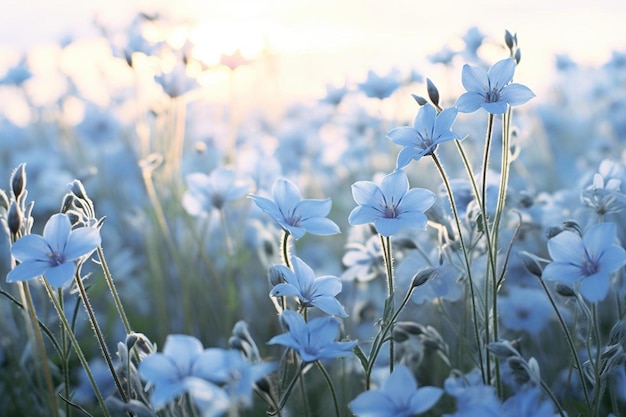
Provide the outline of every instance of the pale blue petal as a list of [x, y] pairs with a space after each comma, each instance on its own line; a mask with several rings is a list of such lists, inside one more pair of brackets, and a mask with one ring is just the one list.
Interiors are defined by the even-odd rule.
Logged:
[[304, 228], [307, 231], [312, 234], [324, 236], [337, 234], [341, 232], [339, 228], [332, 220], [324, 217], [315, 217], [313, 218], [308, 218], [300, 220], [300, 227]]
[[591, 226], [585, 233], [583, 237], [583, 244], [586, 249], [594, 254], [598, 254], [608, 247], [612, 246], [616, 236], [616, 227], [614, 223], [602, 223]]
[[410, 406], [412, 414], [419, 414], [424, 412], [428, 410], [434, 406], [439, 400], [443, 394], [444, 391], [441, 388], [428, 386], [429, 387], [423, 387], [418, 389], [411, 399]]
[[210, 190], [212, 190], [213, 186], [212, 182], [207, 174], [201, 173], [192, 173], [185, 177], [189, 190], [195, 193], [203, 194]]
[[379, 207], [384, 201], [382, 193], [379, 187], [375, 183], [368, 181], [358, 181], [353, 184], [351, 188], [354, 201], [359, 205], [364, 206], [370, 206]]
[[316, 295], [321, 294], [335, 296], [342, 291], [342, 282], [339, 277], [327, 275], [329, 276], [323, 276], [316, 278], [312, 285], [312, 294]]
[[76, 271], [76, 266], [73, 261], [70, 261], [48, 269], [44, 274], [46, 278], [52, 287], [56, 289], [62, 287], [69, 281], [74, 278], [74, 275]]
[[413, 148], [406, 147], [401, 150], [398, 155], [396, 167], [399, 169], [403, 168], [409, 164], [413, 160], [417, 161], [423, 157], [426, 151], [422, 150], [418, 150]]
[[196, 192], [186, 191], [181, 200], [181, 204], [184, 209], [192, 216], [199, 216], [208, 212], [207, 208], [210, 206], [206, 197], [202, 194]]
[[72, 231], [69, 236], [65, 249], [64, 256], [66, 261], [72, 261], [95, 250], [101, 243], [101, 237], [98, 229], [94, 227], [81, 227]]
[[474, 112], [480, 108], [483, 103], [485, 103], [486, 99], [484, 95], [479, 93], [473, 92], [466, 92], [461, 95], [457, 100], [455, 104], [459, 112], [466, 113], [470, 113]]
[[282, 227], [292, 235], [295, 240], [299, 239], [306, 234], [307, 230], [303, 227], [299, 227], [293, 226], [288, 224], [283, 221], [282, 221], [280, 222], [279, 222]]
[[379, 391], [365, 391], [357, 396], [354, 400], [349, 403], [349, 406], [353, 413], [358, 417], [396, 417], [395, 411], [395, 405], [389, 397]]
[[273, 287], [269, 295], [274, 297], [289, 296], [296, 296], [301, 298], [302, 294], [300, 290], [293, 285], [285, 283], [280, 283]]
[[6, 281], [9, 282], [24, 281], [36, 278], [41, 275], [45, 273], [50, 267], [49, 261], [39, 260], [27, 260], [17, 265], [7, 274]]
[[414, 128], [416, 131], [422, 133], [427, 131], [429, 136], [431, 134], [436, 121], [437, 113], [434, 107], [428, 103], [421, 107], [414, 121]]
[[257, 195], [252, 194], [248, 196], [250, 197], [261, 210], [270, 215], [273, 219], [277, 221], [284, 218], [283, 214], [281, 212], [275, 202], [267, 198]]
[[300, 343], [289, 333], [285, 333], [273, 337], [266, 343], [270, 345], [277, 344], [296, 350], [299, 350], [301, 347]]
[[296, 339], [301, 339], [306, 332], [306, 324], [303, 318], [297, 313], [290, 310], [286, 310], [281, 313], [280, 317], [283, 322], [290, 333], [296, 336]]
[[380, 217], [375, 220], [374, 224], [377, 231], [380, 235], [385, 236], [390, 236], [400, 231], [403, 226], [403, 222], [396, 218], [384, 218]]
[[579, 290], [586, 300], [593, 303], [604, 300], [608, 294], [610, 287], [610, 279], [607, 273], [593, 275], [581, 280]]
[[333, 317], [321, 317], [310, 320], [307, 324], [309, 335], [310, 333], [311, 342], [318, 346], [323, 346], [326, 344], [333, 342], [339, 333], [340, 327], [339, 321]]
[[383, 384], [381, 390], [394, 399], [396, 404], [406, 403], [408, 398], [410, 398], [417, 388], [416, 382], [413, 376], [405, 366], [397, 366], [395, 370], [391, 373]]
[[322, 297], [317, 297], [313, 300], [312, 304], [327, 314], [337, 316], [344, 317], [348, 316], [344, 308], [338, 300], [332, 296], [320, 296]]
[[420, 188], [413, 188], [408, 191], [405, 195], [402, 200], [402, 210], [408, 209], [411, 211], [417, 211], [424, 212], [432, 206], [436, 200], [435, 194], [429, 190]]
[[[445, 109], [438, 115], [434, 124], [434, 139], [440, 138], [439, 137], [448, 133], [458, 114], [458, 109], [455, 107], [449, 107]], [[457, 137], [457, 135], [453, 133], [453, 137]]]
[[419, 211], [412, 210], [404, 212], [396, 219], [400, 221], [401, 227], [412, 228], [423, 229], [427, 226], [428, 219], [425, 214]]
[[552, 262], [545, 267], [542, 273], [542, 279], [547, 280], [551, 280], [561, 282], [567, 284], [572, 284], [584, 277], [580, 266], [575, 265], [563, 262]]
[[194, 361], [193, 366], [189, 374], [195, 377], [200, 377], [212, 382], [219, 383], [227, 382], [229, 378], [229, 374], [228, 369], [230, 366], [229, 362], [232, 351], [219, 348], [208, 348], [199, 354]]
[[521, 84], [514, 83], [505, 87], [502, 91], [500, 95], [500, 99], [508, 103], [509, 105], [514, 106], [523, 104], [527, 102], [531, 99], [535, 97], [535, 94], [527, 87]]
[[51, 248], [42, 236], [33, 234], [29, 234], [17, 240], [11, 247], [11, 254], [18, 260], [23, 262], [37, 260], [45, 261], [49, 260], [49, 256], [51, 253]]
[[298, 281], [296, 277], [294, 272], [291, 269], [284, 265], [280, 264], [275, 264], [277, 265], [272, 265], [272, 268], [280, 273], [285, 281], [290, 284], [296, 286], [298, 285]]
[[[479, 93], [483, 94], [487, 89], [489, 85], [489, 79], [486, 71], [481, 67], [476, 67], [465, 64], [462, 69], [462, 84], [465, 89], [469, 92]], [[459, 108], [459, 111], [464, 111]]]
[[301, 259], [295, 256], [292, 260], [292, 265], [296, 281], [295, 285], [303, 292], [307, 291], [313, 284], [315, 280], [315, 274], [312, 268], [308, 265]]
[[203, 349], [202, 343], [196, 338], [192, 336], [175, 334], [177, 335], [168, 335], [163, 348], [163, 353], [172, 359], [175, 363], [179, 370], [179, 374], [185, 376], [190, 375], [192, 366], [195, 359], [202, 353]]
[[563, 231], [548, 241], [548, 250], [551, 257], [554, 261], [561, 262], [572, 263], [578, 265], [580, 265], [583, 259], [585, 250], [582, 239], [578, 234], [568, 231]]
[[178, 380], [179, 371], [173, 360], [169, 357], [161, 353], [154, 353], [147, 356], [140, 362], [138, 369], [141, 378], [154, 384], [167, 383]]
[[150, 400], [153, 407], [157, 410], [162, 408], [177, 397], [185, 392], [185, 386], [182, 381], [176, 381], [169, 383], [163, 383], [156, 385], [153, 391], [150, 396]]
[[383, 180], [380, 188], [385, 198], [386, 203], [389, 205], [398, 205], [409, 188], [408, 178], [403, 170], [399, 169], [386, 176]]
[[331, 209], [332, 205], [332, 201], [329, 199], [320, 200], [316, 199], [307, 199], [299, 202], [294, 209], [294, 215], [302, 219], [318, 217], [323, 217], [327, 216]]
[[603, 251], [602, 255], [599, 260], [600, 266], [601, 271], [605, 271], [608, 273], [614, 272], [623, 266], [626, 262], [626, 252], [623, 248], [616, 245], [613, 245]]
[[512, 79], [514, 74], [515, 68], [515, 61], [511, 58], [507, 58], [496, 63], [490, 68], [488, 72], [488, 76], [491, 88], [498, 88], [500, 89], [509, 83]]
[[358, 225], [371, 223], [375, 221], [382, 216], [380, 210], [370, 206], [358, 206], [352, 210], [349, 216], [348, 221], [350, 225]]
[[481, 105], [486, 111], [492, 114], [502, 114], [506, 112], [508, 108], [507, 106], [507, 102], [506, 102], [501, 98], [499, 101], [495, 102], [483, 102]]
[[275, 202], [279, 209], [284, 215], [288, 215], [292, 213], [297, 205], [302, 199], [301, 195], [295, 184], [284, 178], [279, 178], [274, 183], [272, 189], [272, 194]]
[[65, 247], [71, 228], [71, 224], [68, 216], [64, 214], [54, 214], [48, 221], [44, 227], [43, 237], [48, 243], [53, 251], [54, 252], [59, 254], [64, 252]]
[[386, 137], [394, 143], [403, 146], [414, 146], [417, 137], [417, 133], [414, 128], [408, 127], [397, 127], [388, 132]]

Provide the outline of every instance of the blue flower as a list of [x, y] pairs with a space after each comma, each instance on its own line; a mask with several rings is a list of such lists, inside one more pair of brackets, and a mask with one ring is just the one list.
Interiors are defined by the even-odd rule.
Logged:
[[214, 208], [220, 211], [227, 202], [242, 198], [250, 189], [249, 185], [241, 181], [237, 181], [235, 175], [235, 171], [224, 167], [220, 167], [213, 170], [209, 176], [203, 173], [193, 173], [186, 176], [186, 180], [188, 189], [183, 196], [182, 200], [182, 204], [189, 214], [196, 216], [208, 212]]
[[428, 103], [421, 107], [416, 116], [412, 127], [399, 127], [392, 130], [387, 134], [387, 138], [393, 142], [404, 147], [398, 155], [397, 164], [397, 168], [402, 168], [409, 164], [410, 160], [417, 160], [426, 155], [430, 155], [434, 153], [438, 144], [447, 141], [461, 138], [457, 134], [453, 133], [450, 129], [457, 116], [457, 109], [453, 107], [448, 108], [437, 114], [436, 109]]
[[368, 97], [373, 98], [384, 99], [390, 96], [400, 87], [401, 83], [399, 73], [397, 70], [392, 70], [387, 76], [380, 76], [370, 70], [368, 72], [366, 81], [358, 84], [358, 88]]
[[507, 110], [507, 105], [514, 106], [524, 104], [536, 95], [526, 86], [511, 82], [515, 68], [515, 62], [511, 57], [495, 63], [487, 72], [484, 68], [465, 65], [462, 70], [462, 83], [467, 91], [457, 99], [456, 106], [460, 112], [471, 113], [482, 107], [488, 112], [494, 114], [504, 114]]
[[372, 182], [366, 181], [358, 181], [352, 185], [352, 192], [354, 200], [358, 205], [349, 215], [349, 224], [354, 225], [373, 223], [378, 233], [384, 236], [389, 236], [394, 234], [404, 227], [425, 228], [428, 219], [424, 213], [434, 204], [436, 197], [431, 191], [420, 188], [409, 189], [408, 179], [403, 170], [399, 169], [384, 177], [380, 186]]
[[292, 270], [283, 265], [273, 265], [272, 268], [282, 276], [285, 282], [277, 284], [270, 292], [270, 296], [278, 297], [287, 296], [293, 296], [297, 297], [301, 306], [306, 307], [315, 306], [328, 314], [346, 317], [347, 315], [343, 307], [335, 297], [342, 290], [342, 282], [337, 276], [322, 276], [316, 278], [313, 270], [303, 261], [297, 257], [293, 257], [291, 264], [294, 266]]
[[279, 344], [296, 350], [303, 362], [307, 363], [325, 359], [352, 356], [352, 349], [356, 346], [356, 342], [334, 342], [339, 333], [340, 325], [338, 319], [331, 317], [325, 317], [315, 318], [307, 322], [297, 313], [291, 310], [286, 310], [281, 313], [281, 319], [287, 328], [288, 332], [274, 337], [268, 341], [268, 344]]
[[577, 285], [580, 292], [588, 301], [593, 302], [601, 301], [607, 296], [610, 286], [610, 274], [616, 271], [626, 263], [626, 251], [614, 243], [616, 236], [616, 227], [614, 223], [601, 223], [590, 227], [583, 237], [571, 231], [565, 230], [548, 241], [548, 250], [553, 262], [547, 265], [542, 274], [543, 279], [558, 281], [570, 285]]
[[506, 296], [498, 297], [499, 313], [502, 325], [508, 329], [515, 330], [523, 330], [534, 336], [538, 336], [543, 329], [548, 325], [549, 321], [553, 314], [553, 310], [543, 291], [534, 288], [514, 287], [510, 287]]
[[162, 408], [168, 403], [182, 394], [188, 392], [190, 387], [187, 383], [189, 378], [200, 378], [200, 369], [202, 362], [203, 347], [201, 342], [194, 337], [183, 335], [168, 335], [165, 342], [162, 353], [154, 353], [144, 358], [139, 365], [138, 371], [142, 378], [155, 386], [150, 398], [152, 404], [157, 410]]
[[340, 233], [339, 227], [332, 221], [326, 217], [330, 211], [332, 203], [330, 199], [321, 200], [313, 199], [303, 199], [297, 187], [290, 181], [280, 177], [274, 183], [272, 189], [273, 200], [253, 194], [249, 196], [262, 210], [268, 214], [287, 232], [297, 240], [307, 232], [317, 235], [331, 235]]
[[29, 234], [17, 240], [11, 248], [12, 255], [20, 262], [7, 276], [7, 282], [26, 281], [44, 274], [52, 287], [59, 288], [73, 278], [76, 268], [74, 261], [93, 252], [101, 243], [99, 229], [92, 227], [80, 227], [72, 230], [69, 218], [66, 214], [55, 214], [49, 219], [44, 228], [43, 235]]
[[398, 365], [379, 389], [367, 391], [362, 393], [349, 403], [349, 407], [356, 416], [365, 417], [408, 417], [425, 412], [434, 406], [443, 394], [443, 389], [429, 386], [418, 388], [416, 381], [405, 366]]

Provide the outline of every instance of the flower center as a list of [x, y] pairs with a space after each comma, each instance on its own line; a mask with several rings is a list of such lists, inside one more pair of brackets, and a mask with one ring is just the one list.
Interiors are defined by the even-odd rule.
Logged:
[[491, 103], [498, 102], [500, 98], [500, 89], [496, 86], [490, 90], [486, 90], [486, 102]]
[[290, 226], [299, 227], [301, 222], [301, 218], [298, 216], [292, 215], [284, 220], [286, 220], [286, 221]]
[[581, 269], [583, 274], [586, 276], [590, 276], [593, 275], [599, 271], [599, 263], [597, 260], [591, 259], [588, 257], [583, 261]]
[[65, 263], [65, 258], [63, 254], [61, 253], [51, 252], [53, 253], [48, 254], [49, 262], [50, 266], [55, 267]]
[[388, 206], [390, 205], [385, 205], [383, 209], [383, 217], [386, 218], [396, 218], [398, 213], [397, 212], [397, 207], [394, 205]]

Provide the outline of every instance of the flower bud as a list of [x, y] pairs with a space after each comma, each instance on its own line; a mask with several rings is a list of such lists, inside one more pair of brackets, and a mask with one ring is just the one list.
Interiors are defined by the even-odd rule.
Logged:
[[555, 289], [557, 293], [558, 294], [565, 297], [573, 297], [576, 295], [573, 289], [569, 286], [565, 284], [558, 282], [555, 285]]
[[519, 354], [510, 342], [506, 341], [502, 341], [500, 342], [492, 342], [488, 344], [488, 350], [499, 358], [504, 359], [514, 356], [519, 356]]
[[542, 277], [542, 269], [539, 263], [535, 257], [531, 254], [524, 251], [519, 253], [519, 257], [520, 257], [525, 268], [532, 274], [538, 277]]
[[415, 288], [424, 284], [432, 278], [436, 277], [438, 274], [437, 268], [428, 266], [420, 269], [414, 276], [412, 280], [411, 287]]
[[27, 180], [26, 177], [25, 166], [24, 162], [15, 169], [11, 175], [10, 182], [13, 195], [16, 200], [19, 200], [19, 198], [25, 189]]
[[0, 213], [8, 211], [9, 205], [10, 203], [8, 198], [4, 190], [0, 189]]
[[515, 37], [507, 30], [505, 30], [505, 43], [508, 49], [511, 50], [512, 50], [515, 45], [516, 41], [516, 37]]
[[73, 194], [80, 199], [87, 200], [88, 198], [84, 187], [81, 181], [77, 179], [74, 179], [70, 184], [69, 188], [70, 188], [71, 193]]
[[415, 322], [409, 321], [403, 321], [396, 323], [394, 329], [399, 329], [404, 332], [410, 335], [419, 335], [425, 333], [425, 327], [420, 324]]
[[414, 99], [418, 104], [418, 105], [422, 106], [426, 104], [428, 102], [424, 98], [415, 94], [411, 94]]
[[273, 265], [269, 268], [268, 277], [271, 286], [273, 287], [283, 282], [283, 276], [279, 269], [274, 265]]
[[10, 204], [9, 209], [7, 215], [7, 224], [12, 237], [18, 237], [22, 224], [23, 220], [23, 216], [16, 202], [15, 201]]
[[521, 60], [521, 50], [519, 49], [518, 48], [515, 52], [514, 57], [516, 64], [519, 64]]
[[432, 103], [437, 107], [439, 106], [439, 100], [440, 98], [438, 90], [432, 81], [428, 78], [427, 79], [427, 92]]

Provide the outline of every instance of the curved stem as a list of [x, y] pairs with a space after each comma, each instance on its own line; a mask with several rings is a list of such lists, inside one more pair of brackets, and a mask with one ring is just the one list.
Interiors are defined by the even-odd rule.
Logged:
[[488, 384], [488, 377], [485, 371], [483, 357], [478, 320], [478, 315], [476, 303], [476, 298], [471, 270], [471, 265], [466, 245], [463, 236], [460, 219], [454, 197], [448, 177], [443, 167], [435, 153], [432, 153], [431, 156], [441, 177], [447, 192], [454, 219], [459, 237], [459, 240], [468, 278], [471, 298], [472, 310], [474, 327], [474, 334], [478, 348], [479, 361], [483, 383]]
[[97, 253], [99, 262], [103, 271], [106, 282], [112, 295], [119, 315], [123, 323], [126, 333], [130, 334], [132, 330], [120, 298], [115, 286], [114, 282], [106, 261], [102, 247], [98, 245], [97, 249]]
[[128, 399], [117, 374], [101, 331], [96, 319], [95, 314], [88, 297], [80, 275], [80, 267], [78, 267], [75, 276], [75, 281], [84, 306], [89, 318], [93, 330], [101, 350], [104, 359], [108, 367], [120, 396], [125, 403], [128, 403]]
[[52, 288], [45, 278], [43, 278], [44, 287], [55, 309], [63, 327], [64, 327], [76, 354], [91, 384], [100, 407], [105, 417], [111, 417], [101, 392], [82, 350], [69, 322], [68, 322], [64, 312], [55, 296]]
[[319, 359], [316, 364], [322, 373], [329, 387], [332, 396], [336, 414], [337, 417], [340, 417], [341, 413], [337, 396], [336, 391], [333, 384], [329, 374]]
[[[383, 314], [383, 321], [388, 328], [389, 331], [393, 331], [394, 321], [393, 319], [389, 321], [389, 314], [395, 310], [394, 301], [395, 287], [393, 274], [392, 245], [390, 237], [380, 235], [383, 252], [384, 261], [387, 280], [387, 290], [388, 288], [387, 301], [385, 304], [385, 310]], [[390, 374], [394, 369], [394, 343], [393, 338], [390, 338], [389, 343], [389, 366]]]

